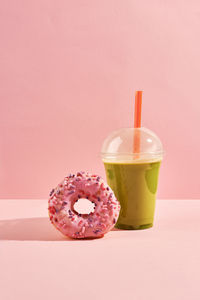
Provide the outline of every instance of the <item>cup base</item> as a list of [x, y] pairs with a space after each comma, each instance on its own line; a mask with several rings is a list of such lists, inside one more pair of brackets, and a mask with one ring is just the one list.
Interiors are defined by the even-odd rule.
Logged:
[[153, 227], [153, 223], [146, 224], [140, 225], [132, 225], [118, 224], [118, 222], [115, 226], [116, 228], [126, 230], [138, 230], [147, 229]]

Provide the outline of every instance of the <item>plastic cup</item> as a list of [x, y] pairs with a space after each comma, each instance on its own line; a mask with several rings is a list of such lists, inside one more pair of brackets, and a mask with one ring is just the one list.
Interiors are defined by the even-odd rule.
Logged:
[[[121, 208], [118, 220], [116, 224], [116, 228], [133, 230], [136, 229], [145, 229], [153, 226], [154, 218], [156, 194], [157, 190], [159, 172], [160, 164], [163, 158], [163, 147], [159, 138], [151, 131], [143, 127], [139, 128], [123, 128], [113, 132], [106, 138], [103, 144], [101, 152], [101, 156], [105, 167], [107, 182], [114, 192], [121, 205]], [[138, 152], [136, 153], [134, 149], [138, 149]]]

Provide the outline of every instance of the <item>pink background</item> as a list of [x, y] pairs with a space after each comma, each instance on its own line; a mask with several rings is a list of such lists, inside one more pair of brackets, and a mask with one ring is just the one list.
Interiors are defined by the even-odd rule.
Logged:
[[200, 72], [200, 2], [192, 0], [156, 1], [113, 0], [91, 1], [42, 0], [38, 1], [4, 1], [0, 0], [0, 7], [0, 115], [0, 198], [47, 198], [49, 192], [67, 173], [79, 170], [86, 170], [104, 175], [104, 170], [99, 156], [102, 140], [115, 128], [133, 126], [133, 98], [135, 89], [144, 89], [142, 125], [155, 131], [161, 138], [167, 153], [161, 169], [158, 198], [200, 198], [199, 180], [200, 128], [200, 90], [199, 86]]

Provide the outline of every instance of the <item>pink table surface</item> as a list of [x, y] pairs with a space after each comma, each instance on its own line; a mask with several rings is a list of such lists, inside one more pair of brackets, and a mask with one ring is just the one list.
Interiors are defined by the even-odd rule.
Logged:
[[64, 238], [50, 223], [47, 216], [47, 200], [0, 200], [0, 299], [4, 300], [45, 299], [93, 299], [124, 299], [148, 300], [153, 299], [182, 299], [200, 299], [200, 200], [163, 200], [157, 201], [155, 224], [153, 228], [139, 231], [122, 231], [114, 230], [107, 234], [103, 239], [76, 241]]

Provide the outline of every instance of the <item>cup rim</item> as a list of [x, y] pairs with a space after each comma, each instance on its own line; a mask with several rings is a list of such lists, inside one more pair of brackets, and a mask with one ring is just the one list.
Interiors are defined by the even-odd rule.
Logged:
[[150, 152], [141, 152], [137, 153], [123, 152], [118, 153], [106, 152], [100, 152], [100, 154], [102, 158], [111, 157], [121, 157], [119, 156], [127, 157], [144, 156], [152, 157], [156, 158], [154, 157], [163, 157], [166, 153], [163, 149], [162, 151]]

